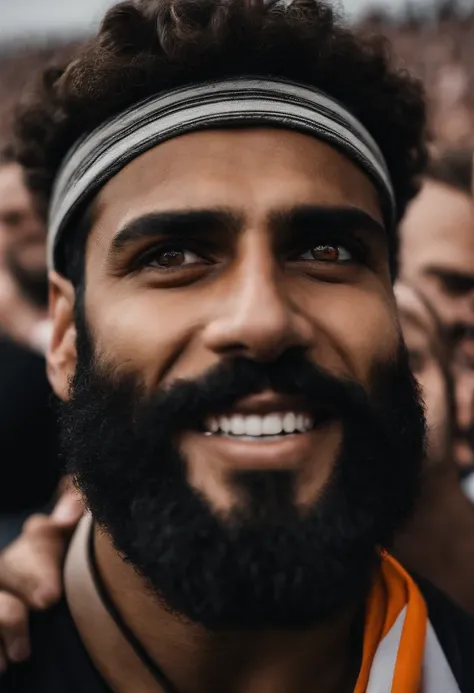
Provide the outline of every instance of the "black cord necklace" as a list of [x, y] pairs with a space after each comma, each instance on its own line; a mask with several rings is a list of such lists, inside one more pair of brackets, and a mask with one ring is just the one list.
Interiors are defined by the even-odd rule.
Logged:
[[110, 616], [141, 662], [149, 671], [155, 680], [162, 688], [165, 693], [180, 693], [161, 668], [158, 663], [152, 659], [144, 647], [124, 620], [113, 601], [104, 583], [97, 563], [95, 551], [93, 525], [89, 534], [88, 543], [88, 556], [92, 577], [99, 597]]
[[[91, 572], [95, 587], [103, 605], [121, 633], [142, 663], [148, 670], [156, 681], [162, 688], [165, 693], [180, 693], [164, 672], [158, 663], [154, 661], [120, 614], [107, 589], [100, 573], [96, 558], [94, 540], [93, 524], [88, 536], [88, 556]], [[361, 608], [359, 616], [356, 620], [352, 635], [355, 642], [356, 661], [359, 667], [362, 656], [361, 647], [365, 608]]]

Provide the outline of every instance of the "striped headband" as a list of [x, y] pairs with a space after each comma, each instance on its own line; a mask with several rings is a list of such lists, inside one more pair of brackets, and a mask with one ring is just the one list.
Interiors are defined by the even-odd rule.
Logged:
[[56, 178], [50, 208], [48, 235], [48, 261], [51, 268], [58, 269], [58, 250], [69, 224], [101, 188], [117, 173], [134, 159], [159, 144], [174, 137], [195, 131], [228, 127], [271, 126], [298, 131], [315, 137], [337, 148], [355, 163], [371, 178], [381, 197], [386, 222], [389, 229], [393, 229], [396, 217], [395, 197], [386, 163], [378, 146], [364, 126], [340, 104], [331, 97], [313, 88], [277, 79], [237, 78], [185, 87], [154, 96], [137, 104], [106, 122], [78, 142], [67, 155]]

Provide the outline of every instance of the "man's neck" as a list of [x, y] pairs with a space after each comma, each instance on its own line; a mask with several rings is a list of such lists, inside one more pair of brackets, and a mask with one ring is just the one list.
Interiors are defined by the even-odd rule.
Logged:
[[[311, 693], [350, 693], [355, 687], [360, 660], [354, 641], [354, 624], [357, 619], [357, 609], [350, 609], [331, 620], [305, 631], [277, 631], [273, 630], [212, 632], [169, 613], [146, 587], [144, 582], [114, 549], [107, 534], [95, 530], [95, 549], [97, 566], [106, 589], [121, 617], [150, 656], [166, 674], [180, 693], [272, 693]], [[161, 690], [100, 601], [91, 579], [80, 579], [76, 561], [73, 569], [66, 570], [67, 595], [72, 614], [82, 638], [97, 668], [114, 690], [124, 693], [150, 693]]]

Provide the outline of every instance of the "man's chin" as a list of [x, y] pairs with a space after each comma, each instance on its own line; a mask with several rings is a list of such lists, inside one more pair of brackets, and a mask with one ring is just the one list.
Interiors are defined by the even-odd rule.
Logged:
[[[204, 532], [196, 532], [193, 541], [197, 555], [174, 557], [176, 562], [140, 565], [135, 562], [136, 555], [126, 555], [128, 560], [163, 607], [169, 612], [212, 631], [243, 629], [304, 629], [312, 627], [339, 611], [364, 600], [370, 588], [372, 577], [380, 558], [376, 546], [366, 547], [355, 555], [353, 550], [338, 554], [321, 552], [316, 548], [315, 554], [309, 561], [301, 556], [311, 554], [311, 544], [308, 537], [302, 542], [297, 535], [305, 532], [305, 528], [298, 529], [297, 522], [290, 526], [271, 518], [271, 508], [267, 507], [260, 514], [270, 520], [258, 530], [241, 527], [239, 532], [226, 524], [223, 534], [227, 534], [228, 541], [213, 543], [212, 538]], [[156, 550], [162, 552], [162, 546], [156, 549], [149, 545], [148, 557]]]

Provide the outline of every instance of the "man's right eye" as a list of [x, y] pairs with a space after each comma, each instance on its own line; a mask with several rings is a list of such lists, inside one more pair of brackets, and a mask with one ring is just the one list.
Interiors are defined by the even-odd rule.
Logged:
[[147, 270], [159, 271], [163, 273], [190, 269], [201, 266], [212, 264], [209, 259], [185, 246], [176, 244], [156, 244], [143, 251], [133, 262], [133, 267], [134, 271]]
[[461, 296], [473, 290], [474, 284], [474, 279], [472, 276], [452, 274], [450, 273], [445, 273], [440, 279], [445, 291], [453, 296]]
[[201, 262], [203, 260], [197, 254], [187, 249], [177, 246], [165, 247], [167, 248], [155, 249], [147, 258], [146, 264], [147, 266], [165, 270], [183, 267]]

